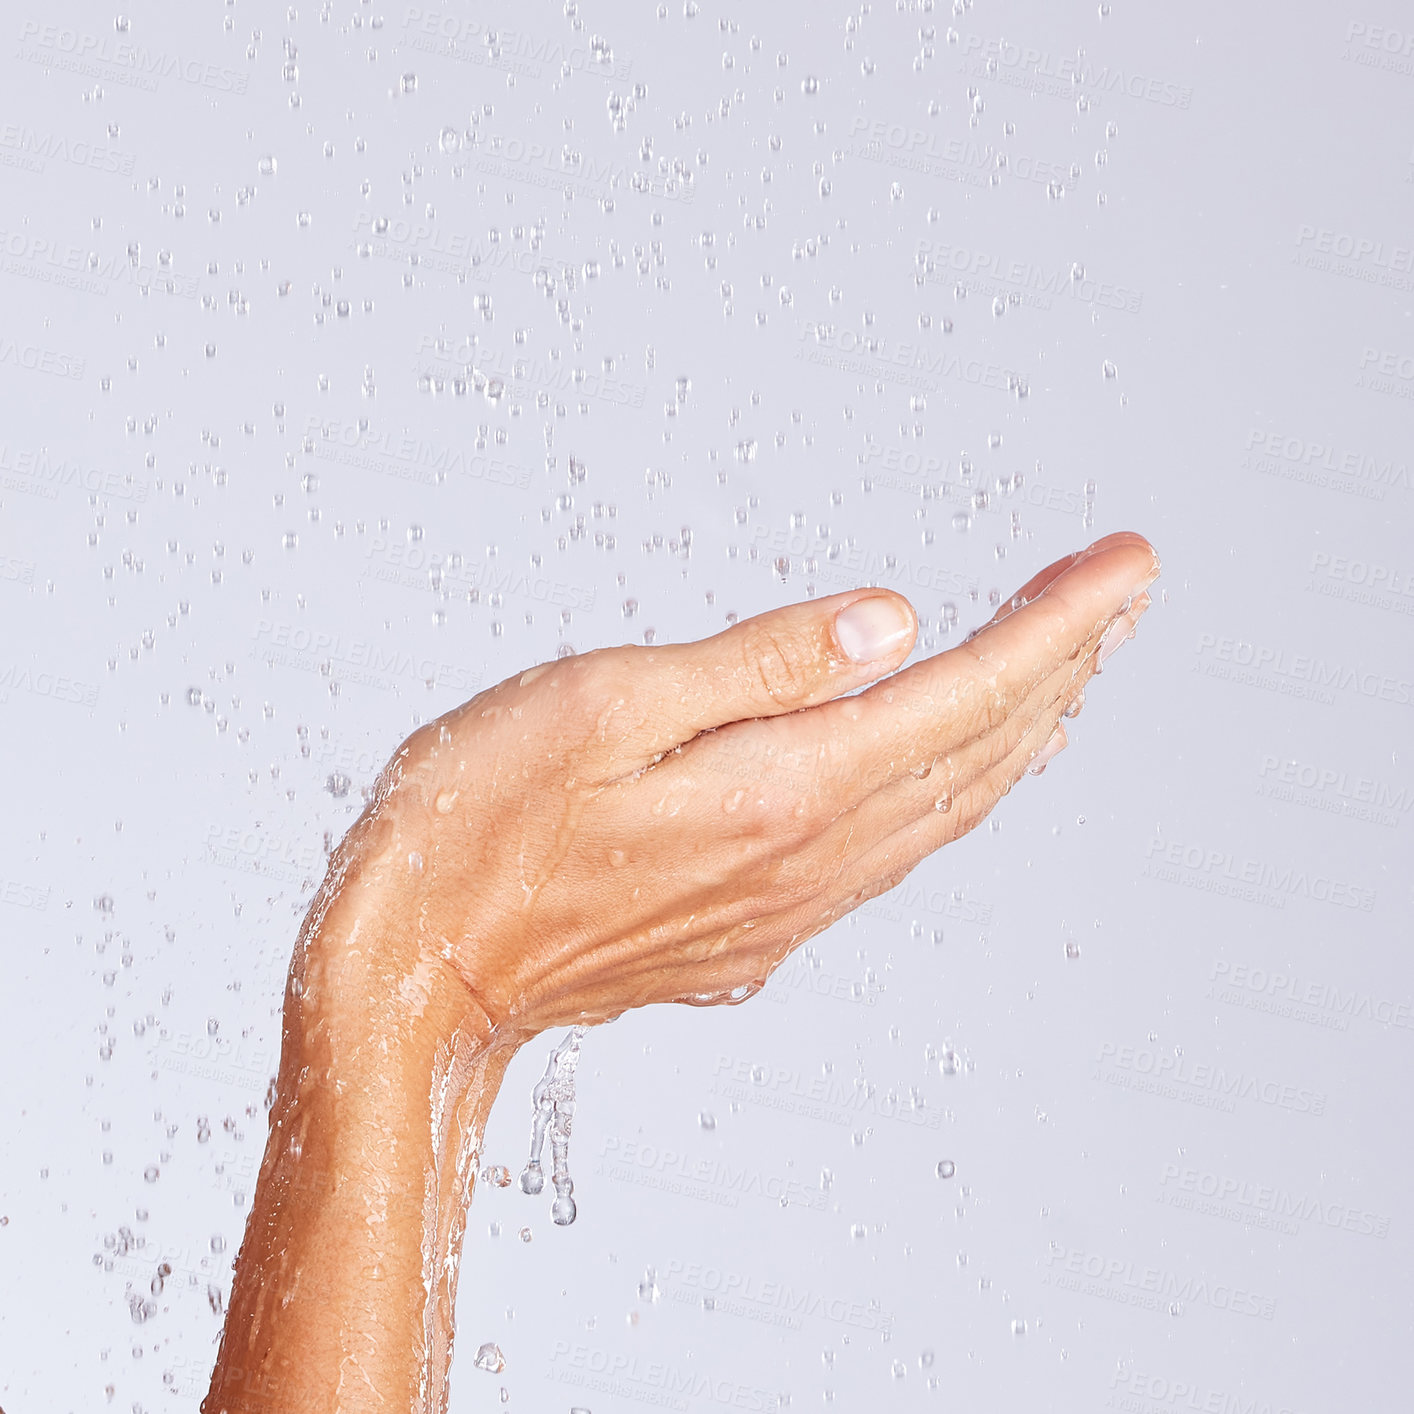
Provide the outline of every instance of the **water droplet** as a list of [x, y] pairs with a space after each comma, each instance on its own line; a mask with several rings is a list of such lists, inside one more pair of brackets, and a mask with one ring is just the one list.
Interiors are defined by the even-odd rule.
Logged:
[[715, 1129], [716, 1123], [714, 1115], [709, 1111], [703, 1110], [699, 1115], [699, 1123], [701, 1128], [706, 1131], [711, 1131]]
[[494, 1342], [488, 1342], [480, 1345], [473, 1362], [476, 1368], [492, 1373], [501, 1373], [506, 1367], [506, 1361], [499, 1347]]
[[1078, 943], [1073, 940], [1067, 940], [1065, 944], [1065, 956], [1070, 960], [1078, 959], [1080, 955], [1080, 947]]
[[936, 1169], [937, 1176], [942, 1179], [949, 1179], [953, 1177], [956, 1171], [954, 1161], [945, 1159], [938, 1162]]
[[519, 1181], [522, 1191], [532, 1196], [539, 1194], [544, 1188], [544, 1175], [540, 1158], [547, 1129], [551, 1140], [552, 1160], [552, 1179], [556, 1196], [552, 1208], [552, 1220], [562, 1227], [574, 1222], [577, 1211], [572, 1195], [574, 1187], [568, 1164], [568, 1150], [575, 1104], [574, 1078], [579, 1059], [580, 1045], [587, 1028], [577, 1025], [552, 1052], [545, 1072], [533, 1091], [533, 1125], [530, 1155]]
[[1117, 369], [1113, 362], [1106, 360], [1102, 363], [1102, 369], [1103, 377], [1108, 380], [1116, 377], [1117, 373]]
[[402, 75], [400, 86], [402, 92], [406, 94], [414, 92], [417, 86], [417, 78], [415, 73], [409, 72]]

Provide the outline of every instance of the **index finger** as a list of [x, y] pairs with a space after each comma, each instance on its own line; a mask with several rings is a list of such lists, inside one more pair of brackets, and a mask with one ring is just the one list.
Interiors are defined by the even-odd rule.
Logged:
[[919, 662], [858, 694], [815, 707], [805, 716], [820, 742], [849, 740], [857, 778], [866, 790], [881, 786], [910, 768], [997, 728], [1046, 679], [1096, 646], [1104, 631], [1159, 574], [1159, 561], [1148, 542], [1139, 535], [1125, 533], [1105, 538], [1035, 576], [993, 620], [956, 647]]

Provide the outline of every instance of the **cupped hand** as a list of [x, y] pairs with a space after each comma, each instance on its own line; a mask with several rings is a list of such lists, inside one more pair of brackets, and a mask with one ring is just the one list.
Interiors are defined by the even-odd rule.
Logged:
[[694, 643], [606, 648], [546, 663], [510, 678], [409, 736], [381, 775], [371, 803], [339, 848], [306, 932], [314, 932], [332, 907], [356, 921], [365, 903], [377, 913], [357, 947], [378, 954], [376, 973], [415, 1000], [431, 973], [450, 970], [497, 1037], [516, 1044], [551, 1026], [601, 1021], [650, 1002], [728, 1002], [751, 994], [796, 946], [863, 902], [896, 885], [925, 856], [976, 827], [1027, 770], [1038, 771], [1066, 741], [1062, 719], [1079, 711], [1085, 686], [1104, 656], [1133, 632], [1160, 567], [1150, 545], [1136, 534], [1112, 535], [1042, 571], [966, 642], [896, 673], [913, 648], [917, 617], [903, 596], [872, 588], [782, 607]]

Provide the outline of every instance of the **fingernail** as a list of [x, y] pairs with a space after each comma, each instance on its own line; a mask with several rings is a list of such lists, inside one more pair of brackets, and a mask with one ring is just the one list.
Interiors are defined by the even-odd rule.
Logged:
[[1027, 773], [1036, 776], [1042, 774], [1050, 761], [1066, 744], [1065, 736], [1062, 728], [1058, 725], [1046, 742], [1027, 767]]
[[1150, 597], [1141, 590], [1133, 599], [1131, 605], [1111, 626], [1103, 638], [1097, 654], [1096, 671], [1101, 671], [1105, 662], [1121, 644], [1128, 640], [1134, 633], [1139, 619], [1151, 603]]
[[857, 663], [867, 663], [892, 655], [912, 633], [912, 620], [899, 600], [891, 596], [877, 595], [855, 601], [840, 612], [834, 622], [835, 635], [840, 647], [849, 659]]
[[1130, 592], [1132, 598], [1137, 598], [1160, 576], [1162, 566], [1156, 554], [1150, 570], [1145, 578], [1138, 582]]

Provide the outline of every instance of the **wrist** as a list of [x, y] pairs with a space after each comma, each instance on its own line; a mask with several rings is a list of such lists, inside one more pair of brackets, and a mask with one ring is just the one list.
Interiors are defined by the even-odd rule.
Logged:
[[461, 1032], [488, 1046], [495, 1039], [493, 1024], [451, 959], [448, 941], [426, 930], [426, 910], [415, 879], [392, 865], [407, 842], [391, 820], [356, 824], [332, 860], [329, 872], [305, 919], [290, 970], [286, 1002], [286, 1022], [337, 1052], [329, 1058], [335, 1064], [353, 1061], [369, 1046], [384, 1054], [394, 1047], [409, 1061], [430, 1056], [440, 1040]]
[[223, 1352], [212, 1387], [213, 1409], [281, 1414], [332, 1414], [354, 1407], [333, 1395], [351, 1358], [380, 1408], [442, 1409], [448, 1368], [461, 1235], [480, 1157], [481, 1137], [512, 1049], [493, 1038], [453, 972], [434, 961], [404, 963], [366, 897], [356, 927], [346, 927], [336, 906], [322, 912], [300, 941], [286, 997], [284, 1046], [266, 1150], [246, 1238], [238, 1260]]

